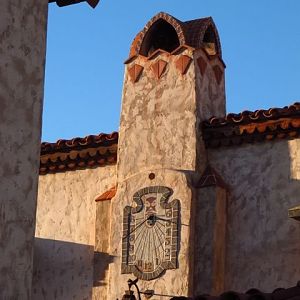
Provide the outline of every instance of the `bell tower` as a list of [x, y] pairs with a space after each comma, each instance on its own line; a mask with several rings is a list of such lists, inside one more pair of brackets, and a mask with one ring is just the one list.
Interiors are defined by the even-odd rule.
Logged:
[[128, 279], [139, 278], [140, 290], [154, 290], [156, 294], [175, 295], [193, 295], [193, 288], [195, 226], [197, 190], [194, 183], [198, 180], [206, 165], [206, 151], [203, 143], [200, 122], [212, 116], [220, 117], [225, 115], [225, 93], [224, 76], [225, 66], [222, 60], [221, 47], [217, 30], [211, 17], [183, 22], [165, 13], [159, 13], [148, 22], [142, 31], [138, 33], [131, 45], [130, 54], [125, 63], [125, 71], [120, 128], [117, 170], [118, 182], [117, 195], [112, 199], [111, 222], [110, 253], [114, 258], [114, 263], [110, 265], [109, 276], [108, 299], [121, 298], [127, 288]]

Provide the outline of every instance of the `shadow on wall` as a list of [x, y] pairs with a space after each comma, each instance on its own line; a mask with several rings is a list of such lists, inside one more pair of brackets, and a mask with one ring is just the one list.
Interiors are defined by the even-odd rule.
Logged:
[[106, 272], [108, 269], [109, 264], [113, 262], [114, 257], [108, 254], [109, 253], [98, 252], [94, 252], [94, 281], [93, 286], [96, 287], [107, 285], [107, 283], [105, 281], [105, 276]]
[[299, 157], [300, 139], [288, 140], [249, 144], [245, 144], [238, 147], [226, 147], [210, 150], [209, 157], [214, 167], [231, 188], [228, 200], [228, 209], [227, 236], [225, 290], [229, 289], [241, 291], [254, 287], [266, 291], [281, 287], [289, 287], [299, 280], [300, 274], [300, 223], [288, 217], [288, 209], [300, 204], [299, 194], [300, 190], [300, 161]]
[[[33, 276], [32, 299], [40, 300], [45, 299], [76, 299], [80, 300], [92, 298], [92, 294], [93, 286], [97, 286], [104, 285], [105, 273], [108, 268], [109, 263], [114, 259], [106, 253], [94, 252], [94, 246], [47, 239], [35, 238]], [[94, 260], [95, 262], [95, 272], [94, 269]]]

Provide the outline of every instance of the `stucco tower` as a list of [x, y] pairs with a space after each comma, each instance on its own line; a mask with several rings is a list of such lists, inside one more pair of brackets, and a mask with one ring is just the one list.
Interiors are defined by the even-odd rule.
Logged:
[[37, 193], [40, 146], [42, 108], [46, 44], [46, 33], [48, 1], [23, 0], [25, 1], [12, 0], [8, 1], [0, 1], [0, 141], [0, 155], [1, 159], [0, 168], [0, 285], [0, 299], [31, 299], [32, 263]]
[[125, 63], [125, 70], [117, 168], [118, 179], [117, 194], [112, 200], [110, 250], [115, 263], [110, 265], [109, 278], [108, 299], [120, 298], [128, 288], [127, 279], [138, 277], [141, 290], [153, 289], [155, 293], [169, 295], [192, 295], [194, 291], [193, 276], [197, 261], [194, 254], [195, 244], [195, 221], [197, 214], [195, 203], [198, 197], [196, 182], [206, 166], [206, 155], [200, 128], [201, 121], [212, 116], [220, 117], [225, 115], [224, 64], [221, 57], [221, 48], [217, 31], [212, 18], [206, 18], [182, 22], [164, 13], [160, 13], [149, 21], [143, 30], [137, 35], [132, 44], [129, 58]]

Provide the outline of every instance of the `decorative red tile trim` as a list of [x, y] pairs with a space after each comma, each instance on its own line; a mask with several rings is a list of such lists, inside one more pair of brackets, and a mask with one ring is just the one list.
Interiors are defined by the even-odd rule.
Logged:
[[175, 64], [176, 64], [177, 69], [179, 70], [182, 75], [184, 75], [187, 71], [191, 63], [192, 59], [192, 58], [186, 55], [181, 55], [178, 60], [177, 60]]
[[[180, 46], [171, 52], [171, 53], [164, 50], [158, 49], [156, 50], [148, 57], [145, 56], [140, 54], [136, 54], [131, 56], [123, 62], [125, 63], [123, 64], [128, 64], [132, 62], [138, 58], [140, 58], [146, 61], [149, 60], [153, 59], [159, 55], [161, 54], [165, 54], [167, 56], [174, 55], [178, 55], [185, 51], [186, 50], [194, 51], [195, 49], [195, 48], [185, 45], [180, 45]], [[214, 55], [213, 58], [215, 57]]]
[[167, 62], [166, 62], [162, 60], [159, 60], [155, 62], [151, 67], [154, 74], [157, 79], [159, 79], [161, 77], [165, 70], [167, 65]]
[[141, 59], [146, 61], [147, 60], [149, 59], [145, 56], [141, 55], [135, 55], [130, 57], [124, 61], [124, 64], [128, 64], [132, 62], [138, 58], [142, 58]]
[[209, 165], [208, 165], [205, 170], [195, 187], [198, 188], [202, 188], [212, 186], [217, 186], [221, 187], [225, 189], [228, 189], [228, 187], [225, 183], [221, 176]]
[[300, 103], [296, 103], [288, 107], [280, 108], [271, 108], [267, 110], [258, 110], [253, 112], [245, 111], [239, 114], [229, 114], [224, 118], [210, 118], [209, 120], [202, 123], [203, 135], [204, 140], [207, 147], [233, 146], [245, 143], [250, 143], [276, 139], [293, 138], [300, 136]]
[[111, 188], [95, 199], [96, 203], [97, 202], [103, 201], [110, 200], [114, 197], [115, 197], [117, 191], [117, 187], [115, 186]]
[[161, 49], [158, 49], [154, 51], [148, 58], [148, 60], [150, 60], [154, 59], [158, 56], [163, 54], [167, 56], [170, 56], [170, 53], [166, 51]]
[[132, 82], [134, 83], [138, 81], [141, 75], [144, 68], [141, 66], [137, 64], [134, 64], [133, 66], [128, 69], [128, 72]]
[[195, 49], [195, 48], [185, 45], [181, 45], [170, 53], [173, 55], [178, 55], [185, 51], [185, 50], [189, 50], [193, 52]]

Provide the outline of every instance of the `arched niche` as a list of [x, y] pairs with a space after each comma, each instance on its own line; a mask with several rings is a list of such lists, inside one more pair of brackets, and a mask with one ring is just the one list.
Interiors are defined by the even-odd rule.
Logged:
[[206, 30], [203, 37], [203, 46], [209, 55], [215, 55], [220, 53], [219, 44], [218, 39], [216, 35], [215, 29], [210, 24]]
[[165, 13], [161, 12], [152, 18], [146, 25], [143, 30], [138, 33], [131, 45], [130, 52], [130, 58], [137, 55], [150, 56], [155, 50], [160, 49], [170, 52], [183, 45], [197, 49], [204, 48], [209, 55], [216, 55], [222, 57], [220, 40], [217, 29], [212, 18], [210, 17], [197, 19], [183, 22]]
[[142, 42], [140, 50], [140, 54], [147, 56], [151, 55], [155, 51], [158, 49], [164, 50], [168, 52], [171, 52], [180, 46], [180, 41], [176, 31], [172, 25], [163, 19], [159, 19], [154, 23], [152, 25], [148, 30]]

